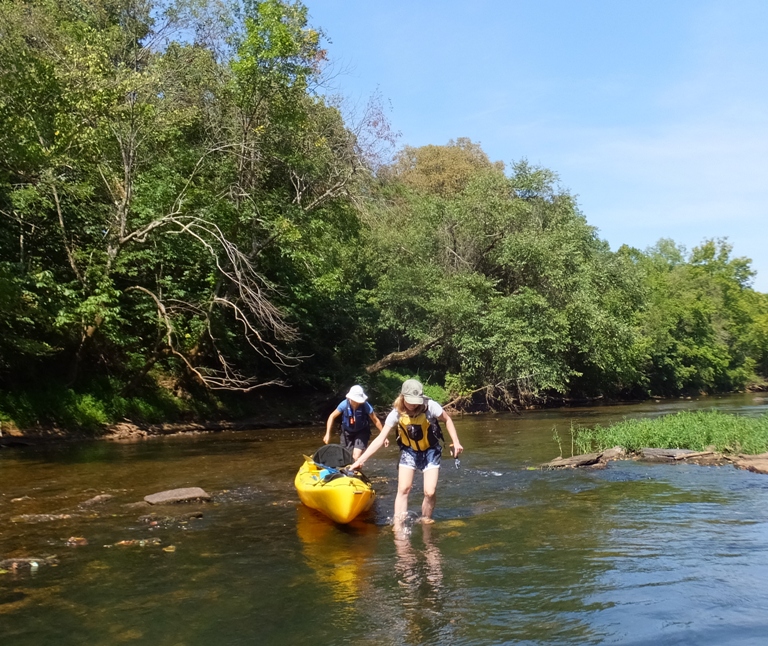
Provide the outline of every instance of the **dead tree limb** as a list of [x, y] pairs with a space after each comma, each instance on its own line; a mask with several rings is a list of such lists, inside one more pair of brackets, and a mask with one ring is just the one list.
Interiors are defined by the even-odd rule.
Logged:
[[439, 338], [437, 339], [429, 339], [421, 342], [415, 346], [403, 351], [392, 352], [376, 362], [366, 367], [367, 374], [374, 374], [395, 363], [401, 362], [415, 357], [430, 348], [438, 344], [443, 339]]

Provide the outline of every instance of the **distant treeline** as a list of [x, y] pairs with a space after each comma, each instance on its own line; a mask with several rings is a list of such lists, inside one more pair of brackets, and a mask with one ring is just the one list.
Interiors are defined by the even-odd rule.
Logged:
[[768, 296], [752, 290], [749, 259], [732, 257], [727, 241], [708, 241], [689, 252], [666, 239], [646, 251], [624, 247], [613, 253], [550, 171], [521, 161], [506, 169], [468, 139], [395, 151], [396, 138], [377, 97], [355, 111], [322, 91], [330, 70], [320, 32], [307, 25], [307, 9], [297, 1], [5, 0], [0, 7], [0, 417], [25, 425], [40, 421], [88, 426], [121, 418], [150, 419], [196, 409], [202, 413], [245, 411], [253, 396], [285, 384], [302, 393], [336, 394], [358, 381], [386, 402], [401, 375], [420, 375], [443, 400], [466, 406], [481, 400], [501, 406], [554, 398], [625, 397], [736, 390], [763, 384], [768, 373]]

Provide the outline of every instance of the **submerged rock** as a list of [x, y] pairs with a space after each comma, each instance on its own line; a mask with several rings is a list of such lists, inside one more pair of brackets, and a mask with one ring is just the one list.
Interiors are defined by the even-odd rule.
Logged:
[[24, 514], [12, 517], [11, 522], [23, 522], [32, 523], [47, 522], [59, 520], [65, 520], [73, 517], [69, 514]]
[[133, 539], [123, 540], [118, 542], [114, 544], [114, 546], [123, 547], [142, 547], [160, 545], [162, 541], [158, 538], [150, 538], [148, 539]]
[[80, 506], [90, 506], [98, 504], [114, 498], [113, 494], [101, 494], [80, 503]]
[[186, 524], [191, 520], [203, 518], [203, 512], [196, 511], [174, 516], [169, 516], [153, 513], [139, 517], [138, 521], [146, 523], [152, 527], [173, 525], [176, 524]]
[[19, 557], [0, 560], [0, 568], [15, 571], [21, 568], [28, 568], [35, 571], [40, 565], [58, 565], [58, 559], [54, 556], [49, 556], [47, 557]]
[[144, 501], [152, 505], [186, 502], [196, 500], [207, 501], [211, 501], [211, 496], [201, 488], [197, 487], [184, 488], [174, 489], [156, 493], [144, 497]]
[[76, 537], [74, 536], [69, 538], [66, 542], [66, 546], [70, 547], [74, 547], [87, 546], [89, 541], [84, 537]]
[[151, 504], [143, 500], [142, 501], [124, 504], [122, 507], [128, 509], [145, 509], [151, 506]]

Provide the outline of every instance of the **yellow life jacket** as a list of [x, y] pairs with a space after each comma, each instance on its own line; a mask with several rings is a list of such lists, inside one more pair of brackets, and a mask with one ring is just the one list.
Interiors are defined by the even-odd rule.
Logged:
[[431, 421], [424, 412], [414, 416], [410, 416], [405, 413], [401, 413], [399, 418], [398, 425], [398, 443], [401, 447], [405, 446], [417, 451], [425, 451], [431, 447], [438, 446], [441, 438], [442, 440], [442, 432], [436, 419]]

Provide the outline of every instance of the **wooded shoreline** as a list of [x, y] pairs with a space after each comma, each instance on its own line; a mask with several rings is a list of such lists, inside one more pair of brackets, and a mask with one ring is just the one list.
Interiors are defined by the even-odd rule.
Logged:
[[418, 375], [433, 398], [465, 411], [486, 400], [497, 410], [574, 400], [629, 400], [739, 391], [768, 384], [768, 295], [753, 290], [751, 260], [737, 255], [726, 239], [707, 239], [691, 250], [665, 239], [645, 251], [626, 245], [612, 251], [552, 170], [525, 161], [492, 161], [478, 143], [462, 137], [441, 145], [403, 146], [387, 120], [386, 99], [375, 94], [362, 109], [323, 92], [327, 59], [322, 30], [309, 24], [309, 10], [300, 2], [169, 2], [9, 0], [0, 4], [0, 421], [24, 429], [64, 429], [94, 434], [127, 418], [140, 427], [187, 420], [246, 419], [262, 414], [260, 394], [283, 386], [325, 402], [359, 382], [377, 403], [390, 403], [403, 380]]

